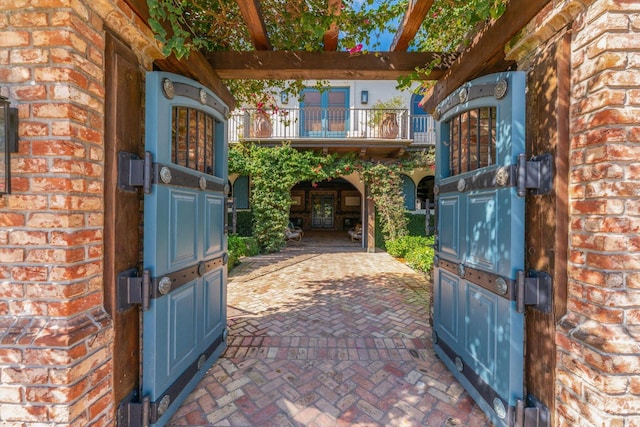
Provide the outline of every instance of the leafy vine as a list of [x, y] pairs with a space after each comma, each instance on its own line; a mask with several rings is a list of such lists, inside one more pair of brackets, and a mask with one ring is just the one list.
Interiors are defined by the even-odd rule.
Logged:
[[284, 245], [284, 230], [287, 224], [291, 203], [290, 191], [296, 183], [307, 180], [318, 182], [358, 172], [369, 189], [377, 211], [380, 216], [383, 234], [387, 240], [394, 240], [407, 234], [407, 226], [401, 185], [400, 172], [433, 165], [434, 157], [433, 152], [420, 152], [410, 158], [393, 163], [380, 163], [364, 162], [352, 156], [323, 155], [309, 151], [299, 151], [286, 144], [276, 147], [267, 147], [237, 144], [232, 147], [229, 154], [229, 172], [251, 176], [252, 195], [251, 204], [254, 217], [253, 234], [265, 252], [276, 252]]

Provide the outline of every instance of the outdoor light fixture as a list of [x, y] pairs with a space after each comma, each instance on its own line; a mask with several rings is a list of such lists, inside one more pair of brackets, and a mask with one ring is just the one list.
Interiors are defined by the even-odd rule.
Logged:
[[10, 153], [17, 151], [17, 138], [18, 116], [16, 108], [11, 108], [7, 98], [0, 96], [0, 194], [5, 194], [10, 192]]
[[289, 99], [288, 94], [288, 93], [283, 91], [280, 95], [281, 97], [281, 104], [288, 104]]
[[368, 91], [364, 90], [362, 91], [361, 92], [361, 104], [367, 104], [369, 98]]

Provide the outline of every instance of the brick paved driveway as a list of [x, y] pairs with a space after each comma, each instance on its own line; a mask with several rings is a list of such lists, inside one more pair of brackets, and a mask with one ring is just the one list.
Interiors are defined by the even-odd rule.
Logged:
[[172, 426], [489, 426], [489, 422], [432, 351], [429, 321], [429, 286], [426, 279], [385, 253], [366, 253], [353, 245], [331, 246], [292, 245], [278, 254], [249, 258], [231, 273], [228, 290], [229, 347], [169, 422]]

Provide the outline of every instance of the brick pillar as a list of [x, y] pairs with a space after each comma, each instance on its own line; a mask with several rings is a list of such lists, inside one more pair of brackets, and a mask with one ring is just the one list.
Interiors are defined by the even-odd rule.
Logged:
[[33, 8], [28, 0], [3, 1], [0, 19], [0, 90], [19, 110], [19, 152], [12, 154], [12, 194], [0, 197], [0, 424], [9, 426], [34, 424], [82, 426], [112, 424], [113, 418], [111, 363], [112, 334], [110, 320], [103, 310], [103, 170], [104, 86], [103, 63], [104, 41], [102, 21], [80, 2], [48, 0]]
[[559, 425], [604, 426], [640, 426], [640, 290], [640, 6], [640, 2], [633, 0], [598, 0], [573, 24], [572, 59], [572, 75], [570, 201], [568, 288], [568, 313], [562, 320], [557, 334], [558, 352], [558, 377], [557, 392]]

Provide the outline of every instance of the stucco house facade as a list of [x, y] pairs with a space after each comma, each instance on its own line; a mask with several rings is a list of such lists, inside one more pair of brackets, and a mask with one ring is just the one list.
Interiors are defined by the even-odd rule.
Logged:
[[[314, 87], [314, 81], [307, 81], [300, 99], [283, 94], [274, 98], [275, 104], [267, 110], [268, 129], [259, 130], [258, 109], [253, 106], [242, 106], [230, 114], [229, 146], [237, 144], [252, 144], [269, 147], [287, 144], [299, 150], [310, 150], [324, 154], [353, 155], [362, 161], [375, 162], [395, 162], [416, 153], [433, 153], [436, 135], [433, 117], [425, 112], [419, 105], [423, 97], [412, 90], [397, 90], [397, 81], [353, 80], [329, 80], [327, 89], [320, 91]], [[293, 204], [289, 215], [292, 224], [305, 230], [324, 231], [345, 231], [344, 238], [350, 237], [346, 232], [358, 224], [373, 227], [373, 221], [369, 221], [370, 209], [366, 202], [367, 189], [358, 173], [354, 172], [333, 180], [316, 183], [300, 182], [291, 191]], [[433, 209], [434, 195], [433, 167], [409, 169], [401, 175], [405, 209], [411, 214], [426, 214], [428, 208]], [[229, 177], [237, 211], [251, 210], [251, 177], [231, 173]], [[363, 233], [362, 246], [375, 251], [375, 242], [367, 240], [367, 233]]]
[[[138, 386], [138, 309], [119, 311], [114, 288], [118, 271], [140, 264], [140, 193], [121, 194], [117, 186], [118, 151], [144, 153], [144, 84], [146, 72], [156, 69], [192, 77], [233, 109], [233, 101], [197, 55], [184, 62], [164, 57], [148, 26], [142, 2], [102, 0], [9, 0], [0, 3], [0, 93], [18, 113], [18, 146], [10, 155], [10, 193], [0, 195], [0, 423], [7, 426], [43, 425], [102, 426], [119, 424], [118, 405]], [[548, 314], [527, 313], [525, 387], [550, 409], [551, 426], [640, 426], [640, 95], [640, 4], [635, 0], [553, 0], [503, 49], [509, 66], [527, 73], [527, 152], [552, 151], [555, 161], [554, 191], [551, 197], [535, 201], [528, 217], [527, 262], [554, 277], [554, 309]]]

